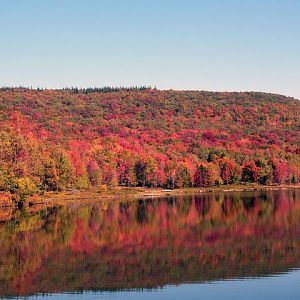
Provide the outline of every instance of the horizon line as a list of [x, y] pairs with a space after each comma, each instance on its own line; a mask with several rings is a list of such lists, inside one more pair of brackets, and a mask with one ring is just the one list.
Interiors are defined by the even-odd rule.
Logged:
[[188, 92], [200, 92], [223, 93], [259, 93], [264, 94], [284, 96], [288, 98], [292, 98], [300, 101], [300, 99], [296, 97], [276, 92], [272, 92], [253, 90], [238, 90], [224, 91], [216, 90], [194, 89], [172, 89], [174, 88], [162, 89], [156, 87], [158, 86], [144, 85], [117, 86], [110, 86], [106, 85], [102, 86], [89, 86], [85, 87], [71, 86], [65, 86], [57, 88], [52, 88], [41, 86], [35, 86], [37, 87], [29, 86], [21, 86], [23, 85], [15, 86], [8, 86], [2, 85], [4, 86], [0, 86], [0, 91], [11, 90], [20, 90], [45, 91], [49, 90], [58, 91], [75, 91], [82, 92], [86, 91], [93, 92], [108, 92], [129, 91], [143, 91], [150, 90], [165, 91]]

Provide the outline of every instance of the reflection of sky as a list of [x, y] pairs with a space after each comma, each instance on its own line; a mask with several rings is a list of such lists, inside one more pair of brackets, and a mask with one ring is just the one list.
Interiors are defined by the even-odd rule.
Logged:
[[88, 292], [84, 294], [64, 294], [49, 296], [35, 296], [31, 299], [63, 299], [109, 299], [113, 300], [124, 299], [132, 300], [143, 299], [143, 300], [166, 299], [174, 300], [178, 299], [195, 300], [193, 299], [226, 300], [269, 300], [300, 300], [300, 269], [286, 274], [281, 274], [277, 276], [266, 277], [258, 279], [252, 279], [214, 282], [206, 284], [184, 284], [177, 286], [167, 286], [161, 289], [148, 291], [136, 291], [112, 293], [97, 293]]
[[126, 0], [25, 0], [2, 0], [0, 12], [0, 32], [1, 36], [0, 59], [0, 85], [17, 85], [59, 87], [75, 85], [79, 86], [128, 85], [156, 85], [160, 89], [252, 90], [281, 93], [300, 98], [299, 82], [300, 78], [300, 0], [294, 0]]

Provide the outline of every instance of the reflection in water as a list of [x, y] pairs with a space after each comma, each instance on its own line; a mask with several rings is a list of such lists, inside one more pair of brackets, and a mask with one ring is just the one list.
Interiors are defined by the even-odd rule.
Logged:
[[16, 211], [0, 210], [0, 296], [32, 295], [38, 293], [71, 292], [87, 290], [120, 290], [138, 288], [155, 288], [171, 284], [202, 282], [236, 278], [268, 276], [300, 267], [300, 210], [299, 191], [221, 194], [208, 194], [170, 198], [151, 199], [107, 204], [100, 203], [49, 208], [41, 210]]

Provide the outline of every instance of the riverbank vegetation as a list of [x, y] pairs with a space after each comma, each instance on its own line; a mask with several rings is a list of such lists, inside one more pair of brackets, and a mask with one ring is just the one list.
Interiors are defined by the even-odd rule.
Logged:
[[198, 91], [161, 91], [145, 87], [140, 88], [123, 88], [43, 90], [34, 90], [22, 88], [3, 88], [0, 92], [0, 192], [12, 194], [15, 201], [20, 202], [30, 196], [50, 191], [85, 190], [92, 188], [104, 191], [118, 186], [160, 188], [170, 189], [195, 187], [199, 188], [244, 183], [255, 183], [265, 185], [296, 184], [300, 179], [299, 118], [300, 101], [279, 95], [259, 93], [218, 93]]

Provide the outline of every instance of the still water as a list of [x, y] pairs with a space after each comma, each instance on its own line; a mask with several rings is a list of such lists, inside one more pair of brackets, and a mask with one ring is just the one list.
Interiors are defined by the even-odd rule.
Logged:
[[249, 299], [300, 299], [300, 190], [285, 191], [207, 194], [151, 199], [110, 202], [95, 202], [43, 209], [35, 207], [24, 210], [0, 210], [0, 298], [67, 299]]

